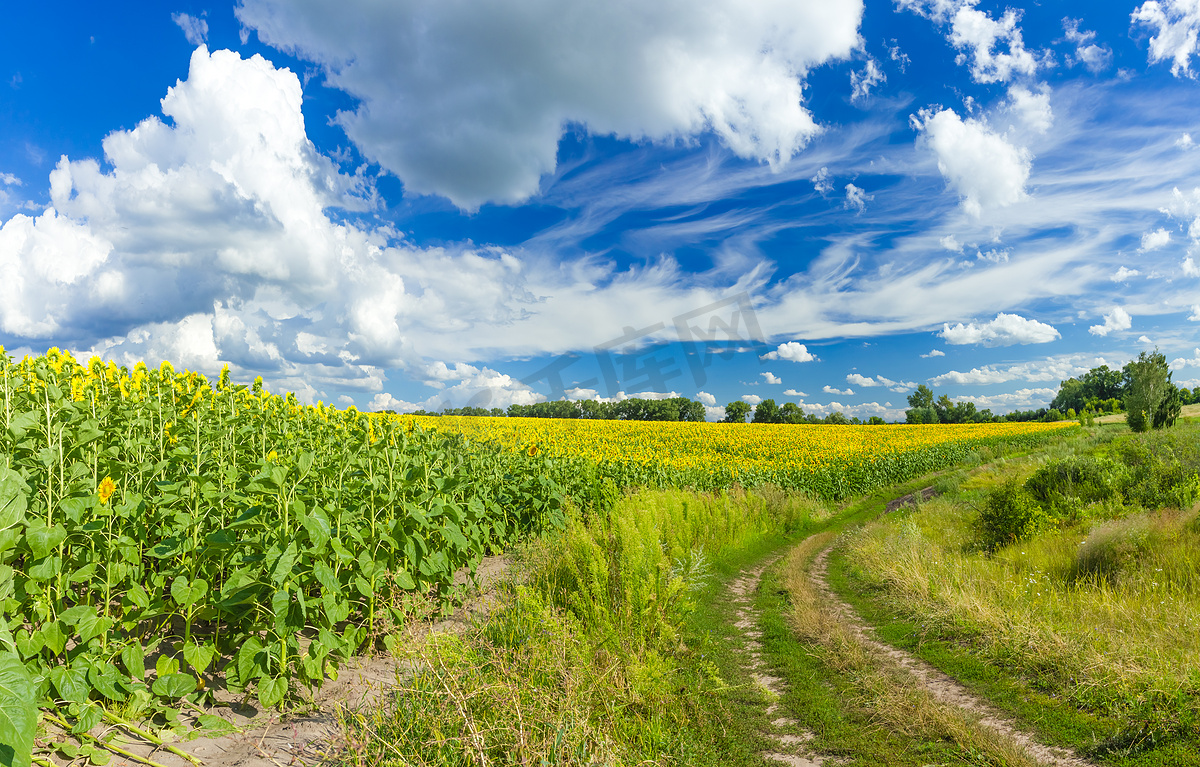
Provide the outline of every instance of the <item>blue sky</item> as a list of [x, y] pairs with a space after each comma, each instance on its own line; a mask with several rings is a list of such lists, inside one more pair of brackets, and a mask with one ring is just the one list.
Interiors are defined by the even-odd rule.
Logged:
[[0, 40], [0, 341], [12, 353], [38, 353], [53, 345], [126, 363], [165, 360], [213, 374], [227, 363], [242, 381], [261, 374], [272, 389], [365, 409], [513, 404], [556, 398], [682, 395], [706, 401], [714, 418], [731, 399], [797, 401], [809, 412], [902, 418], [906, 395], [919, 383], [999, 412], [1045, 406], [1061, 379], [1159, 347], [1187, 386], [1200, 385], [1200, 7], [1194, 0], [1010, 5], [952, 0], [839, 2], [782, 0], [406, 2], [244, 0], [234, 4], [27, 4], [10, 10]]

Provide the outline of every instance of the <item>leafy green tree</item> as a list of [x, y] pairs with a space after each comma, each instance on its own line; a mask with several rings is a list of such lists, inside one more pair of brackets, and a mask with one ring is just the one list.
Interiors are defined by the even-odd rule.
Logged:
[[735, 401], [728, 403], [725, 407], [725, 417], [723, 421], [729, 423], [745, 423], [746, 418], [751, 409], [750, 405], [743, 401]]
[[867, 420], [867, 425], [886, 425], [887, 422], [880, 416], [872, 416]]
[[825, 417], [824, 422], [825, 424], [834, 425], [847, 425], [851, 424], [850, 419], [845, 416], [841, 411], [834, 411]]
[[1173, 417], [1165, 410], [1160, 420], [1158, 413], [1160, 406], [1167, 402], [1167, 410], [1173, 409], [1179, 395], [1171, 391], [1176, 388], [1171, 382], [1171, 374], [1164, 355], [1156, 349], [1153, 353], [1141, 352], [1136, 360], [1130, 362], [1123, 368], [1127, 384], [1124, 402], [1127, 423], [1133, 431], [1138, 432], [1173, 424], [1178, 412]]
[[932, 407], [934, 403], [934, 393], [930, 388], [922, 384], [911, 394], [906, 398], [911, 408], [921, 408]]
[[1166, 394], [1155, 411], [1153, 422], [1153, 428], [1157, 429], [1174, 426], [1181, 413], [1184, 400], [1180, 389], [1169, 382], [1171, 373], [1168, 373], [1168, 389]]
[[781, 405], [780, 412], [784, 423], [793, 424], [805, 423], [805, 415], [803, 410], [797, 403], [788, 402]]
[[1060, 383], [1059, 389], [1055, 397], [1049, 407], [1063, 411], [1070, 409], [1081, 410], [1086, 407], [1088, 395], [1084, 382], [1072, 377]]
[[906, 413], [906, 422], [910, 424], [923, 424], [938, 423], [939, 419], [937, 411], [934, 406], [934, 393], [930, 388], [923, 384], [907, 398], [910, 408]]
[[773, 399], [765, 399], [755, 407], [753, 421], [755, 423], [784, 423], [781, 410]]

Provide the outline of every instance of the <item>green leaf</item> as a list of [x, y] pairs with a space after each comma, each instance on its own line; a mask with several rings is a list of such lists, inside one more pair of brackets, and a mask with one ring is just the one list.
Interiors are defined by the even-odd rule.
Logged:
[[82, 423], [72, 442], [76, 446], [87, 444], [104, 436], [104, 432], [99, 427], [98, 422], [92, 419], [88, 419]]
[[7, 767], [29, 767], [37, 728], [38, 714], [34, 682], [20, 660], [14, 653], [0, 653], [0, 765]]
[[314, 565], [313, 571], [316, 578], [323, 588], [325, 593], [330, 594], [337, 594], [340, 590], [340, 583], [332, 567], [327, 563], [323, 561], [317, 561]]
[[95, 689], [108, 699], [114, 701], [121, 701], [125, 699], [125, 695], [118, 686], [123, 677], [114, 665], [106, 662], [101, 662], [93, 666], [88, 672], [88, 679]]
[[141, 642], [136, 639], [125, 647], [121, 652], [121, 658], [122, 662], [133, 679], [142, 679], [145, 675], [145, 661], [143, 648]]
[[29, 659], [37, 655], [45, 645], [44, 637], [40, 631], [35, 631], [31, 634], [26, 630], [22, 628], [16, 634], [14, 638], [17, 650], [21, 658], [25, 659]]
[[239, 681], [243, 686], [265, 673], [266, 655], [261, 641], [255, 637], [251, 637], [243, 643], [236, 653], [235, 662]]
[[49, 649], [56, 655], [61, 654], [65, 648], [68, 635], [63, 629], [59, 622], [55, 621], [44, 624], [40, 630], [36, 633], [40, 635], [45, 647]]
[[14, 526], [24, 521], [28, 503], [27, 495], [30, 489], [17, 473], [6, 467], [0, 470], [0, 529], [6, 529]]
[[26, 540], [35, 558], [47, 557], [51, 552], [55, 551], [66, 538], [67, 532], [63, 526], [59, 525], [47, 527], [39, 521], [36, 525], [30, 525], [26, 530]]
[[39, 582], [49, 581], [58, 575], [62, 568], [62, 558], [57, 556], [47, 556], [37, 561], [28, 567], [26, 572], [30, 579]]
[[152, 686], [152, 691], [157, 695], [171, 699], [179, 699], [197, 689], [197, 680], [189, 674], [177, 673], [171, 673], [156, 679]]
[[189, 582], [186, 577], [181, 575], [174, 580], [170, 589], [172, 597], [180, 606], [186, 608], [197, 604], [208, 592], [209, 587], [207, 582], [202, 579], [197, 579]]
[[93, 610], [80, 619], [77, 627], [77, 631], [81, 642], [85, 643], [98, 636], [107, 633], [114, 623], [112, 618], [99, 616]]
[[298, 547], [295, 541], [292, 541], [278, 559], [272, 569], [271, 578], [272, 582], [279, 584], [283, 583], [291, 573], [298, 556]]
[[259, 699], [260, 703], [266, 708], [272, 708], [281, 702], [287, 693], [288, 687], [288, 681], [286, 677], [277, 677], [260, 680], [258, 687]]
[[133, 605], [143, 610], [149, 607], [151, 601], [149, 595], [140, 584], [134, 583], [129, 586], [126, 596]]
[[232, 723], [222, 717], [210, 714], [201, 714], [198, 718], [199, 725], [211, 735], [218, 735], [229, 734], [237, 731], [237, 727]]
[[82, 707], [71, 730], [72, 733], [77, 734], [88, 732], [99, 724], [102, 719], [103, 710], [99, 705], [91, 704]]
[[331, 538], [332, 528], [322, 509], [317, 508], [311, 513], [301, 517], [301, 522], [314, 546], [321, 547]]
[[306, 450], [300, 454], [297, 461], [297, 465], [300, 475], [303, 476], [310, 470], [315, 460], [315, 454]]
[[91, 499], [79, 497], [64, 498], [59, 504], [59, 509], [74, 523], [79, 524], [87, 510], [92, 506]]
[[36, 411], [28, 411], [12, 416], [9, 426], [9, 430], [15, 440], [20, 441], [25, 435], [27, 431], [40, 423], [41, 419], [41, 414]]
[[23, 536], [23, 532], [18, 526], [6, 529], [0, 529], [0, 554], [15, 547]]
[[403, 589], [408, 590], [412, 590], [416, 588], [416, 585], [409, 573], [404, 570], [397, 570], [392, 572], [397, 584]]
[[91, 687], [88, 683], [86, 670], [82, 668], [70, 668], [63, 666], [56, 666], [50, 671], [49, 678], [60, 698], [69, 702], [82, 703], [88, 699]]
[[183, 655], [188, 664], [199, 674], [204, 673], [210, 664], [215, 654], [215, 650], [210, 645], [201, 645], [193, 642], [189, 642], [183, 646]]
[[180, 667], [179, 660], [165, 652], [157, 658], [155, 666], [156, 674], [159, 678], [167, 676], [177, 673]]
[[77, 605], [58, 614], [58, 620], [68, 626], [76, 626], [79, 622], [81, 618], [90, 613], [95, 616], [95, 608], [89, 605]]

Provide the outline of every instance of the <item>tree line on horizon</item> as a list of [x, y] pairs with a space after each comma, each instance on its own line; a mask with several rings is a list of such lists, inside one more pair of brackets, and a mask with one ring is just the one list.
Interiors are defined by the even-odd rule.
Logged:
[[[943, 424], [1083, 420], [1095, 415], [1126, 412], [1131, 427], [1138, 431], [1175, 424], [1183, 405], [1200, 404], [1200, 386], [1194, 390], [1174, 386], [1165, 356], [1157, 351], [1144, 353], [1117, 371], [1102, 365], [1077, 378], [1061, 381], [1057, 394], [1048, 407], [996, 415], [989, 409], [979, 410], [973, 401], [953, 401], [945, 394], [938, 396], [923, 383], [907, 399], [909, 407], [905, 412], [906, 424]], [[581, 400], [555, 400], [524, 405], [512, 404], [507, 409], [474, 407], [446, 408], [439, 412], [416, 410], [413, 415], [480, 416], [652, 421], [705, 421], [707, 412], [704, 403], [684, 397], [649, 399], [633, 397], [621, 401]], [[753, 406], [739, 399], [725, 405], [723, 423], [755, 423], [849, 425], [885, 425], [890, 422], [876, 415], [864, 420], [835, 411], [823, 417], [807, 412], [796, 402], [777, 403], [774, 399], [765, 399]]]

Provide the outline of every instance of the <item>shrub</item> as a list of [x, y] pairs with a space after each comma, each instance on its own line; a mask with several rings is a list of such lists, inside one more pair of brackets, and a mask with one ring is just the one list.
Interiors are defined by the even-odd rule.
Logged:
[[1015, 542], [1026, 539], [1040, 531], [1055, 526], [1055, 521], [1037, 502], [1033, 495], [1014, 479], [1009, 481], [989, 493], [979, 517], [978, 542], [985, 551], [993, 551]]
[[1033, 497], [1058, 517], [1074, 519], [1084, 505], [1119, 498], [1119, 468], [1108, 461], [1102, 461], [1088, 455], [1072, 455], [1051, 461], [1037, 470], [1025, 483], [1025, 487]]

